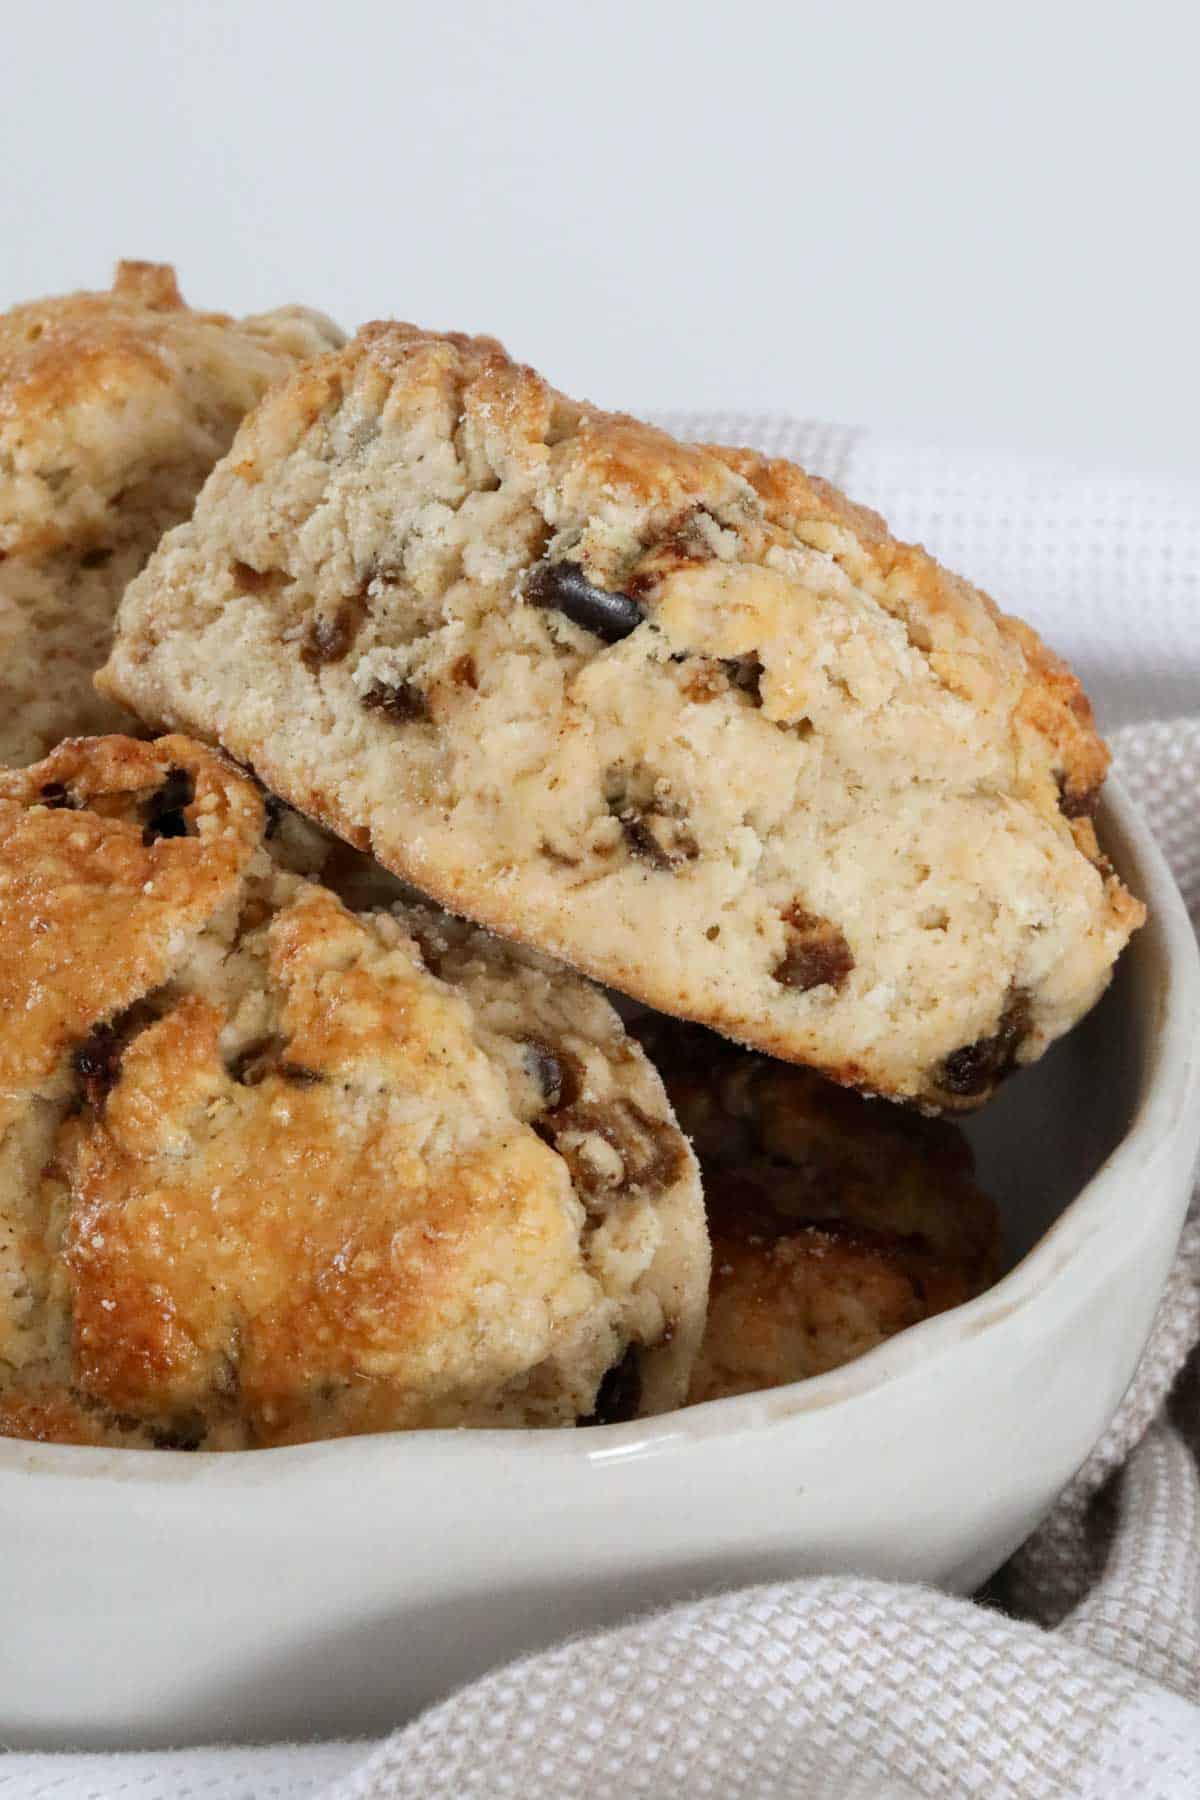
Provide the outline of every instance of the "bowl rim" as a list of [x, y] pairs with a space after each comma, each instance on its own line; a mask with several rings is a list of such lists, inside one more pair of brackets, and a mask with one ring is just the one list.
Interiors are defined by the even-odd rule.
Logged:
[[637, 1421], [579, 1430], [461, 1428], [387, 1432], [233, 1453], [204, 1453], [48, 1444], [0, 1437], [0, 1476], [32, 1473], [118, 1482], [124, 1488], [202, 1485], [210, 1499], [214, 1488], [328, 1477], [332, 1461], [350, 1468], [419, 1456], [474, 1457], [536, 1458], [598, 1464], [657, 1455], [685, 1444], [769, 1429], [844, 1404], [896, 1383], [953, 1353], [956, 1346], [994, 1328], [1034, 1301], [1054, 1294], [1067, 1307], [1068, 1272], [1086, 1250], [1108, 1245], [1106, 1259], [1130, 1255], [1130, 1233], [1108, 1230], [1126, 1211], [1128, 1178], [1191, 1143], [1193, 1162], [1200, 1143], [1200, 947], [1171, 870], [1139, 810], [1116, 778], [1109, 777], [1099, 820], [1107, 846], [1149, 908], [1145, 932], [1157, 1013], [1145, 1056], [1135, 1110], [1124, 1134], [1089, 1180], [1018, 1263], [982, 1295], [905, 1330], [838, 1369], [785, 1386], [717, 1399]]

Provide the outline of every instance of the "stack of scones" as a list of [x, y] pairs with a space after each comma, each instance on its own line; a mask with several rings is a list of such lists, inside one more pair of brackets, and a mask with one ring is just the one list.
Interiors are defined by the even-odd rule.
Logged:
[[816, 1375], [985, 1288], [1000, 1272], [1000, 1225], [951, 1114], [978, 1107], [1092, 1007], [1143, 912], [1104, 856], [1092, 823], [1109, 759], [1078, 681], [1032, 631], [824, 482], [749, 450], [699, 445], [565, 398], [491, 339], [369, 323], [348, 343], [326, 318], [297, 306], [241, 320], [188, 308], [167, 266], [123, 263], [111, 291], [29, 303], [0, 318], [0, 1202], [0, 1431], [27, 1439], [146, 1448], [241, 1449], [404, 1428], [605, 1425]]

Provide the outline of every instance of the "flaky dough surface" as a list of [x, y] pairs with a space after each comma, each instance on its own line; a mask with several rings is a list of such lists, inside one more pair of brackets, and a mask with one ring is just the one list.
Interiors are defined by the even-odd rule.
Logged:
[[1009, 1065], [1032, 1060], [1095, 1001], [1142, 910], [1100, 856], [1090, 818], [1108, 762], [1079, 683], [1031, 631], [823, 482], [749, 452], [685, 444], [634, 420], [572, 404], [494, 343], [382, 324], [294, 376], [252, 413], [195, 508], [128, 591], [103, 689], [153, 721], [220, 741], [278, 792], [449, 906], [656, 1006], [852, 1084], [935, 1108], [977, 1105]]
[[107, 655], [116, 604], [166, 528], [187, 517], [202, 481], [229, 445], [238, 423], [273, 381], [341, 342], [339, 331], [320, 315], [295, 306], [240, 320], [187, 307], [169, 266], [123, 261], [108, 292], [83, 292], [27, 303], [0, 315], [0, 762], [27, 762], [43, 754], [65, 735], [119, 728], [129, 717], [93, 692], [92, 676]]
[[422, 905], [398, 901], [354, 911], [322, 883], [293, 872], [286, 831], [253, 782], [187, 738], [70, 740], [36, 767], [0, 773], [0, 1427], [19, 1435], [218, 1449], [252, 1447], [406, 1426], [558, 1424], [636, 1416], [682, 1400], [703, 1321], [709, 1258], [696, 1166], [652, 1068], [606, 1001], [585, 982]]

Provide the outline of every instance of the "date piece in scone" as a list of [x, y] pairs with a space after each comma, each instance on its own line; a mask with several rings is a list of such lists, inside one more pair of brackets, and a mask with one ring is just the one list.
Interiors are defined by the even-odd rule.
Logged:
[[72, 739], [32, 769], [0, 772], [0, 1426], [22, 1435], [236, 1449], [402, 1427], [546, 1425], [617, 1421], [681, 1403], [702, 1327], [710, 1262], [696, 1165], [653, 1069], [605, 999], [582, 979], [418, 904], [353, 911], [324, 886], [295, 872], [296, 845], [254, 782], [181, 736], [151, 742]]
[[108, 654], [113, 618], [120, 595], [168, 527], [187, 517], [201, 483], [228, 447], [239, 422], [272, 382], [343, 340], [334, 326], [318, 314], [294, 306], [240, 321], [185, 306], [169, 266], [127, 262], [119, 265], [111, 292], [80, 293], [19, 305], [0, 317], [0, 762], [25, 762], [40, 756], [66, 735], [116, 726], [128, 716], [95, 693], [91, 678]]
[[681, 443], [638, 422], [571, 403], [492, 342], [380, 323], [276, 390], [248, 419], [187, 523], [170, 536], [126, 596], [103, 689], [153, 722], [218, 740], [280, 794], [456, 911], [562, 959], [642, 1001], [862, 1088], [948, 1110], [978, 1105], [1009, 1066], [1031, 1061], [1095, 1002], [1142, 911], [1099, 853], [1091, 817], [1109, 760], [1077, 681], [1032, 632], [819, 479], [752, 453]]
[[702, 1169], [713, 1251], [709, 1317], [689, 1396], [695, 1402], [794, 1382], [841, 1365], [905, 1328], [981, 1293], [1000, 1273], [997, 1209], [973, 1181], [971, 1149], [955, 1126], [854, 1096], [806, 1071], [741, 1051], [699, 1028], [648, 1015], [632, 1025], [659, 1069], [682, 1128], [691, 1135]]

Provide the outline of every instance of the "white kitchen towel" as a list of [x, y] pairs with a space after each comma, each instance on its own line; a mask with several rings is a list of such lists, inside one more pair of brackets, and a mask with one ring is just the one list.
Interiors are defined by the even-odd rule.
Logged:
[[[978, 1603], [858, 1578], [818, 1578], [723, 1595], [569, 1644], [496, 1672], [442, 1703], [379, 1746], [208, 1748], [160, 1756], [10, 1756], [0, 1763], [0, 1800], [462, 1800], [472, 1796], [604, 1800], [858, 1800], [907, 1796], [1196, 1800], [1200, 1785], [1200, 1371], [1184, 1365], [1200, 1337], [1200, 1219], [1194, 1206], [1140, 1373], [1109, 1431], [1052, 1515]], [[1114, 737], [1122, 776], [1153, 822], [1200, 925], [1200, 483], [1079, 473], [1059, 464], [935, 451], [842, 428], [730, 416], [671, 421], [689, 435], [758, 445], [827, 475], [1032, 621], [1082, 672]]]

